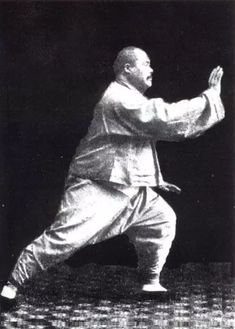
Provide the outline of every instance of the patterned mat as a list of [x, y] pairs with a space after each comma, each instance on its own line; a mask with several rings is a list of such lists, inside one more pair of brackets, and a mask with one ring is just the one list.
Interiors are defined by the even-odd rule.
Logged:
[[142, 299], [139, 290], [136, 269], [118, 266], [100, 266], [91, 264], [78, 268], [71, 268], [63, 264], [44, 273], [40, 273], [33, 281], [29, 282], [23, 291], [19, 293], [17, 308], [13, 313], [4, 313], [0, 315], [1, 328], [34, 329], [57, 328], [84, 329], [88, 328], [127, 329], [140, 328], [158, 329], [162, 328], [185, 329], [203, 328], [208, 329], [218, 328], [235, 329], [235, 281], [230, 276], [230, 264], [226, 263], [196, 264], [184, 264], [179, 269], [169, 270], [165, 269], [162, 274], [162, 283], [175, 292], [177, 298], [165, 301]]

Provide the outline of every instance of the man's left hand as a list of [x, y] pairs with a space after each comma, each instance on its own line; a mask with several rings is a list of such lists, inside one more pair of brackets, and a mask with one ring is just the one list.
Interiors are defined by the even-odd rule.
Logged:
[[166, 192], [173, 192], [179, 194], [181, 193], [181, 189], [177, 186], [173, 184], [166, 182], [164, 182], [158, 186], [158, 188]]

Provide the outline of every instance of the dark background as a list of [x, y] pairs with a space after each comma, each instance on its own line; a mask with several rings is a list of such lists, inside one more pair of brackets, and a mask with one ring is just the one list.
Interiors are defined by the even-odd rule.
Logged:
[[[166, 100], [173, 101], [196, 96], [207, 87], [208, 76], [214, 66], [221, 65], [224, 69], [222, 97], [226, 110], [226, 119], [219, 125], [198, 139], [175, 143], [159, 142], [158, 148], [162, 170], [166, 180], [177, 184], [184, 190], [180, 196], [164, 195], [178, 215], [177, 235], [167, 262], [167, 266], [194, 261], [230, 261], [232, 256], [233, 214], [234, 209], [233, 192], [233, 175], [234, 79], [234, 2], [219, 2], [102, 2], [20, 2], [0, 3], [0, 29], [1, 135], [2, 139], [1, 156], [1, 236], [0, 257], [1, 279], [6, 277], [20, 250], [52, 222], [59, 203], [68, 166], [79, 140], [86, 132], [91, 119], [94, 105], [109, 82], [113, 80], [112, 63], [118, 51], [125, 46], [134, 45], [143, 48], [150, 55], [155, 73], [152, 89], [147, 92], [148, 97], [162, 97]], [[135, 262], [134, 253], [125, 238], [117, 238], [112, 241], [84, 250], [72, 260], [78, 264], [91, 261], [111, 263], [131, 264]]]

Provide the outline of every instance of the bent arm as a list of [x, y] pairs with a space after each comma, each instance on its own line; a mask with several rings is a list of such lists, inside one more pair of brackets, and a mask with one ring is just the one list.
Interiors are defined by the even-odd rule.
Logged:
[[222, 102], [218, 93], [210, 87], [198, 97], [188, 100], [184, 100], [173, 103], [167, 103], [160, 98], [150, 99], [143, 98], [136, 101], [136, 100], [129, 99], [123, 102], [121, 107], [117, 107], [115, 111], [119, 121], [125, 128], [133, 134], [140, 135], [153, 138], [157, 140], [176, 141], [186, 138], [193, 138], [202, 134], [224, 118], [224, 108]]

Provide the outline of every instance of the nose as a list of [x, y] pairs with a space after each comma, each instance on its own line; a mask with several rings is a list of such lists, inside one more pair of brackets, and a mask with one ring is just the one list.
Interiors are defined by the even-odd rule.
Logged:
[[151, 66], [150, 68], [150, 73], [152, 74], [154, 71]]

